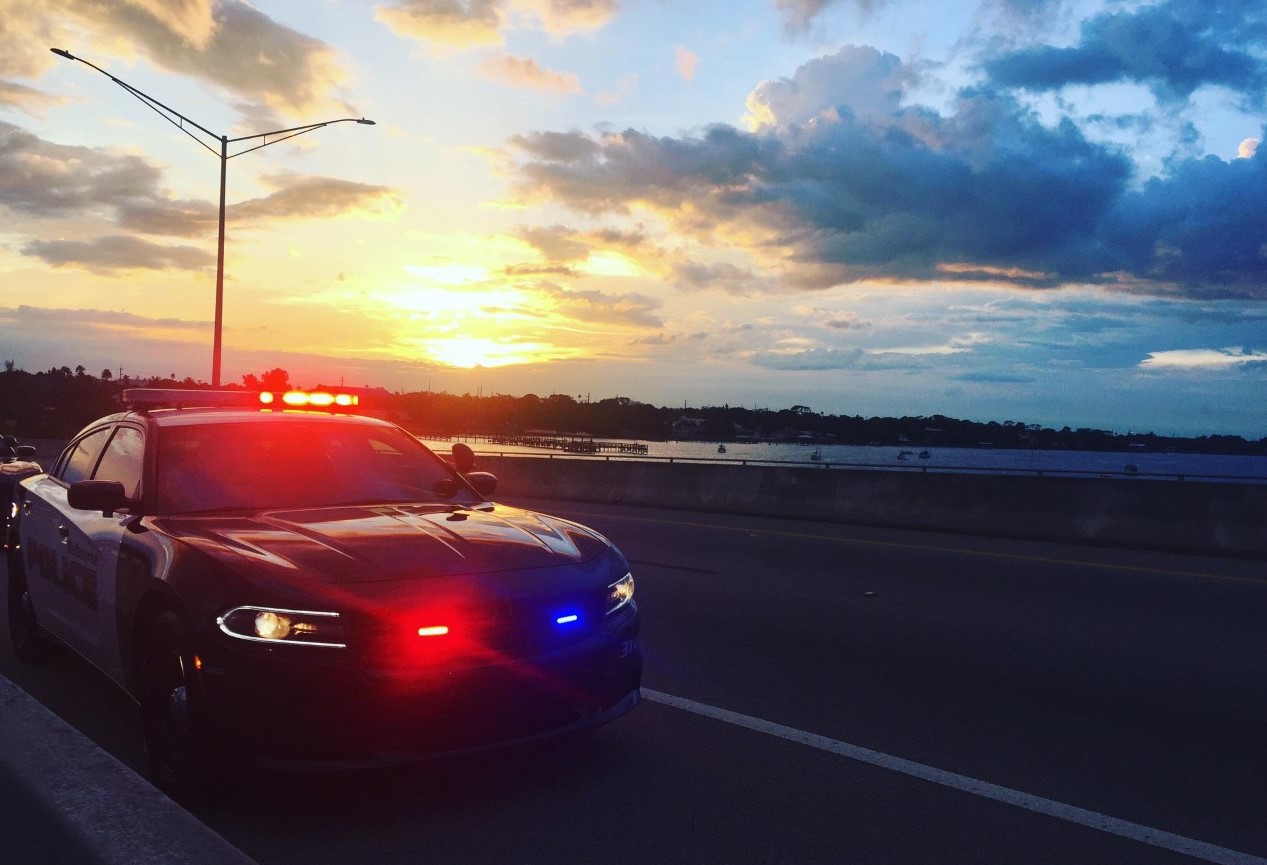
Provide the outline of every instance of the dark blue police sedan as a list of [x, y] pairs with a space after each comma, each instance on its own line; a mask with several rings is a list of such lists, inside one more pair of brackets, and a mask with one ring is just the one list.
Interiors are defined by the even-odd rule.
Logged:
[[21, 660], [40, 662], [53, 639], [77, 651], [138, 700], [154, 781], [176, 797], [196, 795], [222, 772], [257, 764], [369, 766], [527, 740], [604, 723], [638, 704], [642, 665], [633, 578], [624, 556], [601, 535], [574, 522], [489, 502], [496, 478], [474, 470], [470, 449], [458, 444], [450, 464], [393, 423], [348, 413], [326, 396], [295, 395], [262, 405], [258, 393], [134, 389], [124, 394], [130, 410], [98, 420], [75, 437], [50, 470], [18, 484], [16, 542], [8, 552], [10, 631]]

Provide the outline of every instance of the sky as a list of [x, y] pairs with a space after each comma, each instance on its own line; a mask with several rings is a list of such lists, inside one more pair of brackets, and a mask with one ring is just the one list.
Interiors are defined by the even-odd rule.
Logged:
[[[32, 372], [60, 366], [211, 381], [221, 140], [237, 138], [226, 164], [223, 383], [282, 366], [296, 385], [341, 384], [411, 391], [630, 399], [662, 406], [807, 407], [822, 414], [950, 417], [1176, 435], [1267, 436], [1267, 88], [1267, 4], [1254, 0], [275, 0], [0, 0], [0, 357]], [[340, 120], [286, 141], [252, 135]], [[188, 125], [141, 101], [118, 81], [192, 122]]]

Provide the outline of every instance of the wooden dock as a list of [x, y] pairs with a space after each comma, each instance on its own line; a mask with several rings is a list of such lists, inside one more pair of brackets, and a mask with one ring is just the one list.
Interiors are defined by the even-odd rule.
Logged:
[[563, 433], [545, 430], [530, 430], [523, 433], [509, 434], [463, 434], [452, 436], [435, 436], [424, 434], [417, 434], [419, 438], [446, 440], [458, 440], [469, 442], [536, 448], [582, 454], [600, 454], [607, 453], [644, 455], [648, 453], [648, 447], [645, 443], [600, 441], [585, 433]]

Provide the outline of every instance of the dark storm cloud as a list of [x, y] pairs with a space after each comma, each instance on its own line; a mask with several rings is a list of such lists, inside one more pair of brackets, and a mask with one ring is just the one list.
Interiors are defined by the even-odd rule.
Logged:
[[[1133, 190], [1133, 163], [1121, 149], [1088, 140], [1071, 120], [1048, 125], [1004, 90], [983, 85], [961, 92], [950, 114], [899, 104], [888, 95], [902, 76], [892, 57], [868, 48], [848, 47], [813, 64], [813, 75], [793, 75], [793, 87], [766, 89], [765, 93], [795, 95], [762, 101], [755, 133], [721, 125], [688, 137], [657, 137], [635, 130], [593, 137], [578, 133], [520, 136], [511, 143], [520, 151], [519, 190], [525, 198], [556, 202], [593, 215], [654, 210], [676, 230], [702, 242], [745, 247], [767, 266], [779, 268], [785, 286], [816, 288], [868, 279], [992, 280], [1039, 288], [1075, 281], [1110, 283], [1138, 292], [1267, 298], [1267, 227], [1256, 211], [1267, 198], [1267, 147], [1248, 159], [1171, 163], [1166, 174]], [[817, 97], [819, 112], [807, 110]]]
[[1225, 162], [1213, 156], [1174, 164], [1166, 177], [1149, 180], [1142, 189], [1122, 195], [1104, 219], [1102, 234], [1122, 256], [1128, 273], [1186, 286], [1188, 294], [1197, 297], [1267, 299], [1267, 223], [1264, 219], [1264, 204], [1267, 200], [1267, 148], [1260, 147], [1252, 157]]
[[1267, 79], [1267, 60], [1260, 49], [1267, 32], [1267, 7], [1259, 0], [1170, 0], [1126, 12], [1102, 14], [1082, 23], [1079, 43], [1071, 47], [1032, 46], [995, 57], [984, 65], [987, 73], [997, 85], [1048, 91], [1072, 84], [1097, 84], [1126, 81], [1147, 85], [1162, 102], [1183, 101], [1201, 86], [1218, 85], [1240, 92], [1247, 104], [1262, 107]]
[[195, 269], [212, 265], [216, 257], [206, 250], [185, 246], [168, 246], [153, 243], [129, 236], [108, 236], [85, 242], [60, 240], [50, 241], [32, 241], [22, 247], [22, 253], [42, 260], [53, 267], [73, 266], [100, 273], [111, 274], [132, 270], [144, 270]]

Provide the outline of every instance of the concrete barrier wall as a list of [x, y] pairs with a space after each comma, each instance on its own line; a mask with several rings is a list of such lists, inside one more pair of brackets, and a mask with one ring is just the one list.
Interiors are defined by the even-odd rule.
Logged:
[[963, 533], [989, 536], [1064, 541], [1267, 558], [1267, 485], [1120, 479], [1043, 477], [828, 469], [821, 467], [791, 467], [498, 456], [479, 456], [478, 468], [498, 475], [498, 497], [524, 497], [614, 503]]
[[[990, 536], [1142, 547], [1202, 553], [1267, 558], [1267, 484], [1206, 483], [1129, 478], [1081, 478], [854, 470], [816, 466], [794, 467], [572, 458], [556, 456], [479, 456], [477, 467], [499, 476], [498, 496], [601, 502], [952, 532]], [[64, 446], [65, 441], [37, 440], [38, 460], [48, 468]]]

